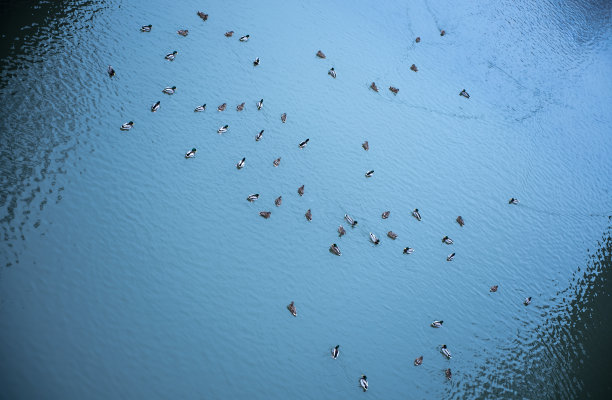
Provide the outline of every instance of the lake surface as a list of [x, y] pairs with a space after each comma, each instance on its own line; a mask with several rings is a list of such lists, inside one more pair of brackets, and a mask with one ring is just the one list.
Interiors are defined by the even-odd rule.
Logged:
[[[28, 1], [3, 8], [0, 101], [0, 397], [8, 399], [274, 399], [609, 398], [612, 383], [609, 360], [612, 227], [612, 3], [608, 1], [413, 1], [300, 1], [218, 2], [110, 1]], [[362, 373], [367, 375], [371, 389], [363, 394], [357, 384]], [[342, 218], [347, 212], [360, 222], [352, 230]], [[447, 361], [438, 350], [446, 343], [454, 356]], [[294, 319], [285, 307], [294, 300], [299, 314]], [[338, 243], [343, 256], [329, 254], [330, 243]], [[329, 350], [339, 343], [341, 354], [333, 361]], [[135, 128], [123, 133], [118, 128], [131, 119]], [[165, 86], [177, 86], [174, 96], [161, 94]], [[378, 247], [369, 242], [370, 231], [382, 239]], [[194, 160], [183, 157], [192, 147], [199, 149]], [[429, 327], [432, 320], [445, 320], [441, 330]], [[163, 57], [175, 49], [179, 53], [172, 63]], [[261, 194], [254, 204], [244, 200], [251, 193]], [[195, 14], [199, 9], [210, 15], [205, 23]], [[208, 110], [195, 114], [192, 109], [205, 102]], [[221, 136], [215, 130], [227, 123], [231, 128]], [[162, 108], [153, 114], [149, 108], [159, 99]], [[340, 239], [336, 230], [341, 223], [348, 233]], [[455, 241], [450, 247], [440, 241], [447, 234]], [[395, 242], [385, 236], [390, 229], [399, 235]], [[112, 79], [105, 73], [109, 64], [117, 71]], [[412, 360], [423, 355], [423, 366], [415, 367]], [[466, 220], [462, 228], [454, 221], [459, 214]], [[178, 36], [177, 29], [189, 29], [188, 37]], [[406, 246], [416, 249], [412, 255], [401, 254]], [[268, 221], [257, 213], [271, 210]], [[245, 156], [245, 169], [234, 167]], [[410, 212], [420, 209], [420, 223]], [[151, 33], [138, 29], [152, 23]], [[472, 98], [457, 95], [465, 88]], [[373, 80], [381, 91], [368, 89]], [[326, 73], [334, 66], [337, 79]], [[263, 140], [253, 139], [264, 128]], [[303, 216], [311, 208], [312, 222]]]

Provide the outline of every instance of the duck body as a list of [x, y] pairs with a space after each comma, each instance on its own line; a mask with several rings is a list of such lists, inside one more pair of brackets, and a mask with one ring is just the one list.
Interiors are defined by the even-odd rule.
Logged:
[[260, 60], [258, 56], [253, 62], [254, 67], [255, 66], [258, 66], [260, 64]]
[[423, 361], [423, 356], [421, 356], [419, 357], [414, 360], [414, 364], [415, 366], [419, 366], [422, 365]]
[[370, 86], [370, 88], [376, 92], [379, 92], [379, 90], [375, 83], [376, 82], [372, 82]]
[[115, 71], [112, 66], [109, 65], [107, 71], [108, 74], [111, 78], [116, 75]]
[[247, 35], [242, 36], [239, 40], [242, 42], [247, 42], [249, 40], [250, 36], [250, 35], [247, 34]]
[[344, 219], [352, 226], [350, 227], [354, 227], [356, 226], [358, 222], [352, 218], [352, 217], [347, 214], [345, 214]]
[[228, 131], [229, 125], [224, 125], [226, 126], [220, 127], [217, 131], [217, 133], [220, 134], [224, 133]]
[[459, 95], [468, 99], [470, 98], [470, 96], [464, 88], [459, 94]]
[[418, 220], [416, 221], [421, 221], [421, 217], [420, 213], [418, 209], [415, 209], [412, 213], [412, 215]]
[[451, 380], [452, 378], [452, 373], [450, 368], [449, 368], [445, 370], [445, 375], [448, 380]]
[[206, 104], [202, 104], [204, 105], [199, 106], [194, 109], [194, 112], [202, 112], [206, 110]]
[[443, 345], [440, 351], [446, 358], [451, 359], [452, 357], [452, 356], [446, 345]]
[[297, 311], [293, 301], [287, 306], [287, 308], [294, 317], [298, 316], [297, 315]]
[[365, 141], [362, 145], [363, 149], [367, 151], [369, 150], [369, 145], [368, 141]]
[[387, 234], [387, 235], [390, 239], [394, 240], [396, 239], [398, 235], [395, 233], [391, 231], [390, 230]]
[[281, 116], [281, 119], [282, 123], [285, 123], [286, 121], [287, 114], [285, 113], [284, 112]]
[[309, 138], [307, 138], [307, 139], [303, 141], [300, 143], [299, 144], [299, 148], [305, 148], [309, 141]]
[[242, 169], [244, 167], [246, 158], [242, 158], [236, 165], [237, 169]]
[[243, 111], [244, 109], [245, 104], [244, 102], [240, 104], [236, 107], [237, 111]]
[[412, 64], [410, 68], [412, 71], [417, 72], [418, 72], [418, 69], [415, 64]]
[[334, 254], [338, 256], [342, 255], [341, 254], [341, 252], [337, 245], [335, 243], [331, 245], [329, 251]]
[[197, 14], [203, 21], [206, 21], [208, 18], [208, 14], [203, 13], [205, 12], [198, 11]]
[[182, 36], [185, 37], [189, 34], [189, 31], [187, 30], [178, 30], [177, 33]]
[[414, 251], [414, 249], [409, 247], [407, 247], [403, 249], [403, 254], [412, 254]]
[[455, 256], [455, 253], [451, 253], [451, 254], [447, 256], [446, 260], [450, 262], [451, 260], [452, 262]]
[[457, 222], [461, 227], [465, 225], [465, 223], [462, 217], [460, 216], [458, 216], [456, 220]]
[[390, 211], [386, 211], [382, 213], [381, 218], [384, 219], [388, 219], [388, 218], [390, 215]]
[[431, 323], [431, 327], [435, 328], [439, 328], [443, 326], [443, 322], [441, 319], [440, 321], [436, 320]]
[[280, 163], [281, 159], [281, 157], [278, 158], [273, 161], [273, 165], [274, 167], [278, 167]]
[[377, 245], [381, 242], [380, 241], [373, 233], [369, 233], [369, 235], [370, 239], [373, 244]]
[[221, 105], [217, 107], [219, 108], [217, 108], [219, 112], [224, 111], [225, 111], [225, 110], [227, 106], [227, 105], [228, 104], [224, 103]]
[[282, 203], [282, 196], [280, 196], [276, 199], [275, 200], [275, 204], [278, 208]]
[[252, 194], [247, 197], [247, 201], [252, 202], [256, 201], [259, 198], [259, 194]]
[[452, 239], [451, 240], [448, 236], [444, 236], [446, 237], [442, 238], [442, 241], [444, 244], [451, 245], [454, 243]]
[[337, 359], [337, 358], [339, 355], [339, 345], [336, 345], [331, 351], [331, 355], [333, 359]]
[[173, 53], [170, 53], [165, 56], [165, 59], [170, 61], [174, 61], [176, 56], [178, 52], [177, 51], [173, 51]]
[[515, 198], [511, 198], [509, 201], [509, 205], [510, 204], [514, 205], [519, 204], [519, 200]]
[[232, 37], [234, 33], [234, 31], [227, 31], [224, 35], [227, 37]]
[[152, 25], [144, 25], [146, 26], [142, 26], [140, 30], [142, 31], [140, 32], [150, 32], [152, 28]]
[[129, 131], [127, 130], [133, 129], [132, 128], [134, 124], [131, 120], [130, 122], [129, 122], [122, 124], [120, 129], [123, 131]]
[[190, 158], [194, 158], [196, 154], [196, 148], [192, 148], [192, 150], [186, 153], [185, 156], [186, 159]]
[[365, 177], [368, 178], [372, 177], [374, 173], [374, 170], [369, 170], [371, 171], [366, 172]]
[[256, 141], [260, 141], [262, 138], [264, 130], [262, 130], [256, 135], [255, 139]]
[[333, 78], [335, 79], [337, 75], [335, 69], [333, 67], [328, 71], [328, 75], [329, 75]]
[[338, 233], [340, 238], [341, 237], [346, 234], [346, 232], [342, 225], [341, 224], [338, 228]]
[[490, 292], [497, 292], [498, 288], [498, 285], [493, 285], [492, 287], [491, 285]]
[[359, 383], [363, 391], [365, 392], [368, 390], [368, 386], [367, 377], [364, 375], [363, 374], [359, 381]]
[[530, 304], [532, 299], [531, 297], [527, 297], [524, 301], [525, 302], [523, 302], [525, 306], [529, 305]]
[[162, 90], [162, 92], [169, 95], [173, 95], [174, 94], [176, 90], [176, 86], [172, 86], [174, 87], [167, 87]]
[[160, 106], [160, 101], [158, 101], [153, 105], [151, 107], [151, 111], [153, 112], [157, 112], [155, 111], [159, 110]]
[[389, 89], [392, 93], [397, 94], [399, 91], [399, 89], [392, 86], [390, 86]]
[[325, 59], [326, 57], [324, 53], [320, 50], [316, 53], [316, 56], [322, 59]]
[[304, 185], [303, 185], [298, 188], [297, 193], [301, 196], [305, 195], [304, 194]]
[[261, 99], [257, 104], [257, 109], [260, 110], [261, 110], [261, 109], [263, 106], [263, 99]]
[[261, 216], [265, 219], [267, 219], [271, 216], [271, 212], [267, 211], [262, 211], [258, 214]]
[[312, 219], [312, 214], [311, 209], [308, 209], [306, 213], [305, 214], [306, 219], [309, 221], [313, 220]]

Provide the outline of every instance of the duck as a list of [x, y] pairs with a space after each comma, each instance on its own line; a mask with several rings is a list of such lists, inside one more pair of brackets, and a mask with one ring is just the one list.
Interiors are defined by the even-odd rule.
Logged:
[[151, 23], [150, 25], [146, 25], [141, 27], [141, 32], [150, 32], [152, 28], [152, 27]]
[[224, 35], [227, 37], [232, 37], [234, 33], [234, 31], [227, 31]]
[[416, 43], [420, 43], [421, 39], [420, 37], [417, 37], [415, 40]]
[[208, 14], [203, 13], [205, 12], [198, 11], [197, 14], [203, 21], [206, 21], [208, 18]]
[[162, 90], [162, 92], [169, 95], [173, 95], [174, 94], [176, 90], [176, 86], [172, 86], [174, 87], [167, 87]]
[[494, 285], [490, 287], [490, 292], [497, 292], [498, 288], [498, 285]]
[[225, 111], [227, 106], [227, 105], [228, 104], [224, 103], [221, 105], [217, 107], [219, 108], [217, 108], [219, 112]]
[[300, 143], [299, 144], [299, 148], [305, 148], [309, 141], [309, 138], [307, 138], [307, 139], [303, 141]]
[[462, 90], [459, 94], [459, 95], [464, 97], [468, 99], [470, 98], [470, 96], [467, 92], [466, 89], [462, 89]]
[[440, 35], [441, 36], [445, 36], [445, 32], [446, 34], [445, 30], [441, 30]]
[[345, 214], [344, 219], [352, 226], [350, 227], [355, 227], [358, 223], [357, 221], [352, 218], [352, 217], [347, 214]]
[[368, 141], [364, 141], [366, 142], [362, 143], [362, 146], [365, 151], [368, 151], [369, 149], [369, 145]]
[[336, 345], [331, 351], [331, 355], [333, 359], [337, 359], [337, 358], [339, 354], [339, 345]]
[[417, 72], [418, 72], [418, 69], [415, 64], [412, 64], [410, 68], [412, 71]]
[[177, 51], [173, 51], [173, 52], [166, 55], [165, 58], [165, 59], [170, 61], [174, 61], [175, 58], [178, 52]]
[[311, 209], [308, 209], [306, 213], [305, 214], [306, 219], [309, 221], [313, 220], [312, 219], [312, 214]]
[[129, 122], [122, 124], [120, 129], [124, 131], [127, 131], [133, 128], [134, 123], [133, 121], [129, 121]]
[[115, 71], [112, 66], [109, 65], [107, 71], [108, 74], [111, 78], [116, 75]]
[[463, 216], [458, 216], [456, 219], [456, 221], [461, 227], [464, 226], [465, 223], [462, 217]]
[[199, 106], [194, 109], [194, 112], [201, 112], [206, 110], [206, 104], [202, 104], [204, 105]]
[[282, 203], [282, 196], [279, 196], [279, 197], [275, 199], [275, 204], [278, 208]]
[[259, 198], [259, 194], [252, 194], [247, 197], [247, 201], [251, 202], [255, 201]]
[[221, 134], [227, 132], [227, 131], [229, 127], [229, 125], [223, 125], [225, 126], [221, 127], [217, 130], [217, 133]]
[[240, 40], [242, 42], [247, 42], [249, 40], [250, 36], [250, 35], [247, 34], [247, 35], [240, 37], [239, 41]]
[[338, 256], [342, 255], [341, 254], [341, 252], [337, 245], [335, 243], [331, 245], [329, 249], [330, 252]]
[[190, 152], [189, 150], [185, 155], [185, 158], [194, 158], [196, 154], [197, 150], [196, 148], [192, 148]]
[[273, 165], [274, 167], [278, 167], [280, 163], [281, 159], [281, 157], [278, 158], [273, 161]]
[[524, 302], [523, 302], [525, 306], [527, 306], [531, 303], [532, 297], [529, 297], [525, 298]]
[[442, 242], [448, 245], [452, 245], [454, 243], [452, 239], [451, 239], [447, 236], [446, 236], [442, 238]]
[[422, 364], [423, 360], [423, 356], [421, 356], [419, 357], [414, 360], [414, 365], [416, 366], [420, 366]]
[[297, 315], [297, 311], [293, 301], [287, 306], [287, 308], [294, 317], [298, 316]]
[[446, 358], [451, 359], [452, 357], [451, 353], [448, 349], [446, 345], [444, 345], [446, 344], [442, 345], [440, 352], [441, 350], [441, 352]]
[[236, 165], [237, 169], [242, 169], [244, 167], [246, 158], [244, 156]]
[[392, 86], [390, 86], [389, 89], [392, 93], [397, 94], [399, 91], [399, 89]]
[[376, 82], [372, 82], [370, 86], [370, 88], [376, 92], [379, 92], [379, 90], [375, 83]]
[[282, 123], [285, 123], [286, 121], [287, 114], [285, 113], [284, 112], [281, 116], [281, 119]]
[[390, 215], [390, 211], [386, 211], [382, 213], [381, 218], [383, 219], [387, 219]]
[[261, 99], [257, 104], [257, 109], [260, 110], [261, 110], [261, 109], [263, 106], [263, 99]]
[[267, 219], [271, 216], [271, 212], [269, 211], [262, 211], [258, 214], [261, 216], [265, 219]]
[[303, 185], [299, 187], [297, 191], [297, 193], [301, 196], [303, 196], [304, 192], [304, 185]]
[[374, 172], [374, 170], [369, 170], [371, 171], [366, 172], [365, 177], [368, 178], [373, 176]]
[[188, 35], [189, 31], [187, 30], [178, 30], [177, 33], [182, 36], [185, 37]]
[[316, 56], [322, 59], [325, 59], [326, 57], [324, 53], [320, 50], [316, 53]]
[[152, 112], [156, 112], [160, 107], [160, 101], [158, 101], [153, 105], [151, 106], [151, 110]]
[[451, 253], [451, 254], [447, 256], [446, 260], [450, 262], [451, 260], [452, 262], [455, 256], [455, 253]]
[[450, 368], [449, 368], [445, 370], [445, 375], [448, 380], [451, 380], [452, 376], [452, 373]]
[[341, 224], [338, 228], [338, 233], [340, 238], [341, 237], [346, 234], [346, 232], [342, 225]]
[[256, 66], [258, 66], [260, 63], [260, 58], [258, 57], [253, 61], [253, 65]]
[[387, 235], [390, 239], [395, 240], [397, 238], [397, 234], [392, 231], [389, 231], [387, 234]]
[[237, 112], [238, 111], [243, 111], [244, 109], [245, 104], [244, 102], [240, 104], [236, 107]]
[[377, 245], [381, 242], [380, 241], [374, 234], [370, 232], [369, 235], [370, 239], [373, 244]]
[[362, 375], [359, 381], [360, 385], [364, 392], [366, 392], [368, 389], [368, 384], [366, 375]]
[[409, 247], [405, 247], [403, 250], [403, 254], [412, 254], [414, 251], [414, 249]]
[[509, 200], [509, 204], [513, 204], [514, 205], [519, 204], [519, 200], [515, 198], [512, 198]]
[[333, 66], [328, 72], [328, 76], [329, 74], [332, 78], [336, 78], [336, 72]]
[[437, 321], [439, 320], [436, 320], [431, 323], [431, 327], [435, 328], [439, 328], [442, 327], [444, 321], [443, 320]]
[[262, 130], [256, 135], [255, 139], [256, 141], [260, 141], [262, 138], [264, 130]]
[[413, 216], [419, 221], [421, 221], [421, 216], [418, 209], [416, 208], [415, 208], [412, 213]]

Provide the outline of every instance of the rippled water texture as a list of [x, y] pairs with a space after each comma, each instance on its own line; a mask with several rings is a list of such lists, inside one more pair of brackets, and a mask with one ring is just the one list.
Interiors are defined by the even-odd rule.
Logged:
[[[333, 399], [363, 396], [370, 399], [509, 398], [549, 399], [608, 398], [612, 392], [609, 364], [612, 185], [612, 82], [611, 1], [352, 1], [173, 2], [117, 1], [27, 1], [2, 5], [0, 97], [0, 397], [8, 399], [200, 399]], [[362, 394], [357, 384], [360, 374], [367, 374], [371, 389]], [[353, 230], [342, 219], [347, 212], [360, 222]], [[438, 351], [446, 343], [454, 356], [448, 361]], [[341, 247], [341, 258], [327, 252], [331, 242]], [[285, 307], [294, 300], [299, 314], [294, 319]], [[135, 128], [124, 134], [118, 127], [132, 119]], [[333, 361], [328, 351], [340, 343], [340, 357]], [[378, 247], [368, 242], [369, 231], [382, 239]], [[173, 96], [160, 93], [165, 86], [178, 86]], [[199, 149], [194, 159], [183, 159], [191, 147]], [[428, 327], [435, 320], [445, 320], [441, 330]], [[179, 51], [175, 62], [163, 60], [173, 50]], [[341, 223], [348, 233], [340, 239], [335, 231]], [[111, 79], [105, 72], [110, 63], [118, 74]], [[251, 193], [261, 194], [254, 204], [244, 200]], [[199, 9], [210, 15], [205, 23], [195, 14]], [[192, 109], [205, 102], [208, 110], [195, 114]], [[410, 216], [414, 208], [421, 210], [422, 222]], [[423, 366], [413, 367], [414, 358], [424, 355]], [[220, 136], [215, 131], [227, 123], [230, 131]], [[247, 165], [239, 171], [234, 165], [245, 156]], [[455, 241], [450, 247], [440, 241], [447, 234]], [[138, 31], [146, 23], [154, 26], [149, 34]], [[162, 108], [153, 114], [149, 107], [159, 100]], [[394, 242], [385, 236], [390, 229], [399, 235]], [[261, 218], [258, 211], [272, 211], [270, 219]], [[463, 228], [454, 221], [459, 214], [466, 220]], [[519, 197], [519, 205], [508, 205], [509, 197]], [[189, 29], [188, 37], [178, 36], [177, 29]], [[416, 249], [412, 255], [401, 254], [406, 246]], [[457, 95], [465, 87], [471, 99]], [[373, 80], [381, 91], [368, 89]], [[337, 79], [326, 73], [334, 66]], [[263, 140], [253, 139], [264, 128]]]

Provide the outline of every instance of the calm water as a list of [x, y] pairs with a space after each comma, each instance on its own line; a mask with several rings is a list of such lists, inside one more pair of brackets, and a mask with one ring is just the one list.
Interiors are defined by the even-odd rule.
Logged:
[[[94, 1], [27, 2], [4, 7], [0, 83], [0, 229], [0, 397], [8, 399], [273, 399], [604, 398], [612, 393], [609, 354], [611, 289], [612, 143], [612, 3], [608, 0], [527, 2], [379, 1], [331, 2], [317, 0], [240, 2]], [[338, 239], [336, 229], [347, 211], [360, 223]], [[371, 389], [364, 395], [357, 386], [360, 374], [367, 373]], [[438, 351], [444, 342], [454, 354], [449, 362]], [[284, 307], [295, 300], [299, 317], [293, 318]], [[328, 350], [340, 343], [341, 357], [332, 361]], [[341, 247], [342, 258], [327, 252], [333, 241]], [[118, 126], [132, 119], [136, 127], [122, 134]], [[379, 247], [368, 243], [369, 231], [382, 238]], [[191, 147], [199, 148], [195, 160], [182, 158]], [[444, 319], [442, 330], [428, 327], [433, 319]], [[175, 84], [178, 93], [169, 97], [160, 91]], [[417, 222], [409, 213], [419, 207], [424, 220]], [[197, 9], [210, 13], [206, 23], [196, 16]], [[112, 80], [105, 73], [110, 63], [118, 73]], [[163, 60], [173, 50], [180, 52], [175, 62]], [[244, 156], [247, 166], [238, 172], [234, 164]], [[227, 123], [231, 130], [219, 136], [215, 129]], [[251, 193], [262, 194], [254, 204], [244, 200]], [[273, 211], [269, 221], [257, 216], [261, 210]], [[139, 33], [139, 26], [151, 23], [152, 33]], [[446, 234], [456, 241], [451, 247], [440, 242]], [[160, 99], [162, 109], [152, 114], [149, 107]], [[339, 75], [335, 81], [326, 74], [332, 65]], [[389, 229], [399, 234], [395, 242], [385, 237]], [[511, 196], [521, 199], [517, 207], [506, 204]], [[467, 221], [462, 229], [454, 220], [459, 214]], [[378, 94], [367, 88], [373, 80], [381, 89]], [[472, 96], [469, 100], [457, 95], [465, 87]], [[204, 113], [192, 112], [201, 103], [209, 105]], [[401, 254], [406, 245], [416, 249], [411, 256]], [[244, 33], [252, 36], [247, 44], [237, 41]], [[261, 112], [254, 106], [261, 97], [266, 100]], [[311, 142], [302, 150], [296, 145], [308, 137]], [[177, 29], [190, 29], [187, 38], [176, 34]], [[390, 84], [401, 89], [396, 97], [387, 88]], [[226, 101], [229, 109], [218, 113], [215, 108]], [[367, 181], [363, 174], [372, 168], [376, 175]], [[453, 263], [444, 260], [451, 251], [457, 254]], [[521, 304], [526, 296], [534, 297], [531, 306]], [[253, 138], [262, 129], [266, 129], [260, 143]], [[422, 354], [423, 366], [411, 365]], [[310, 207], [313, 221], [303, 218]], [[295, 192], [304, 183], [304, 197]], [[451, 367], [452, 381], [443, 375]], [[284, 204], [273, 206], [280, 194]], [[318, 49], [328, 58], [315, 58]]]

